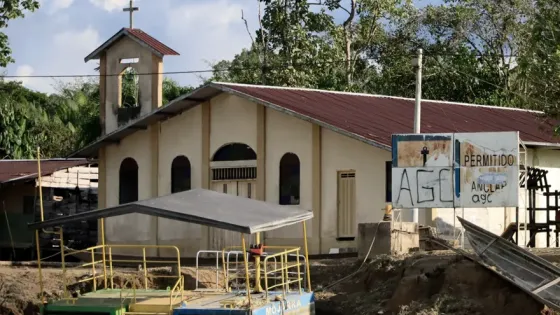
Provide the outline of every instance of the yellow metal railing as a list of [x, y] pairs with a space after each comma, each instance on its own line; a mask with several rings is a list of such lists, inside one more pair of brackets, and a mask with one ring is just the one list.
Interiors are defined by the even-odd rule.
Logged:
[[[304, 279], [301, 275], [301, 264], [299, 260], [299, 255], [300, 247], [289, 249], [271, 255], [267, 255], [263, 261], [264, 273], [264, 284], [265, 298], [268, 298], [268, 290], [275, 288], [282, 287], [282, 291], [285, 296], [286, 291], [290, 292], [290, 284], [297, 283], [299, 292], [301, 295], [301, 281]], [[280, 268], [275, 267], [271, 270], [268, 269], [268, 262], [272, 259], [280, 256]], [[272, 275], [279, 272], [281, 281], [277, 282], [273, 285], [268, 284], [269, 275]], [[296, 264], [290, 264], [289, 260], [290, 254], [295, 254], [296, 260]], [[296, 268], [296, 278], [290, 277], [289, 269]], [[277, 279], [279, 277], [271, 277]]]
[[[264, 277], [264, 286], [263, 290], [267, 299], [269, 291], [276, 288], [281, 288], [284, 293], [290, 290], [290, 285], [297, 283], [297, 287], [300, 293], [302, 293], [302, 281], [304, 281], [303, 273], [308, 273], [301, 270], [302, 264], [307, 264], [305, 256], [300, 253], [301, 247], [271, 246], [263, 246], [263, 250], [267, 253], [259, 263], [253, 262], [249, 263], [247, 271], [250, 280], [255, 280], [255, 287], [259, 285], [257, 283]], [[224, 285], [227, 289], [230, 281], [242, 280], [242, 282], [246, 282], [246, 273], [241, 274], [241, 268], [245, 263], [244, 259], [239, 260], [236, 256], [234, 261], [229, 259], [228, 253], [244, 253], [240, 250], [240, 246], [231, 246], [224, 248], [222, 256], [224, 279]]]
[[123, 291], [127, 289], [126, 288], [129, 283], [132, 285], [132, 299], [133, 303], [136, 303], [136, 277], [135, 275], [131, 275], [131, 276], [127, 278], [122, 288], [121, 287], [120, 295], [121, 309], [124, 308], [124, 303], [126, 299], [128, 299], [129, 296], [131, 292], [129, 290], [123, 298]]
[[[184, 277], [181, 276], [177, 281], [174, 286], [171, 290], [170, 295], [170, 311], [174, 310], [173, 309], [173, 306], [179, 302], [182, 302], [184, 299]], [[180, 297], [180, 301], [179, 299], [178, 302], [176, 302], [179, 297]]]
[[[144, 289], [148, 290], [148, 264], [153, 264], [168, 265], [173, 261], [157, 260], [147, 260], [146, 253], [146, 249], [170, 249], [176, 251], [176, 262], [172, 262], [177, 266], [177, 275], [151, 275], [151, 278], [174, 278], [179, 279], [181, 276], [180, 253], [178, 247], [169, 245], [104, 245], [108, 248], [109, 264], [110, 287], [114, 289], [114, 282], [113, 263], [118, 263], [116, 264], [142, 263], [144, 274]], [[142, 251], [142, 260], [137, 259], [119, 260], [113, 259], [113, 255], [112, 252], [113, 248], [124, 249], [138, 249]]]
[[[290, 284], [297, 283], [300, 294], [302, 293], [302, 287], [301, 283], [303, 279], [301, 275], [300, 250], [299, 246], [296, 248], [288, 249], [274, 254], [268, 255], [264, 258], [263, 263], [264, 266], [265, 298], [268, 298], [268, 293], [270, 289], [281, 287], [284, 294], [290, 290]], [[276, 266], [271, 270], [268, 269], [269, 261], [277, 257], [280, 257], [280, 267], [278, 268], [275, 262]], [[280, 277], [270, 277], [272, 279], [276, 279], [280, 278], [281, 281], [277, 282], [273, 285], [269, 285], [269, 276], [277, 273], [281, 273]], [[291, 254], [294, 254], [296, 258], [296, 263], [290, 263], [289, 258]], [[290, 277], [289, 269], [296, 269], [296, 277]]]
[[[184, 283], [182, 279], [180, 261], [180, 254], [179, 250], [176, 246], [162, 245], [121, 245], [114, 244], [112, 245], [99, 245], [87, 248], [87, 249], [61, 253], [62, 257], [84, 253], [91, 255], [91, 261], [76, 266], [71, 269], [84, 268], [91, 268], [92, 276], [81, 279], [77, 283], [93, 282], [92, 291], [97, 291], [101, 280], [104, 284], [104, 288], [114, 289], [115, 285], [115, 281], [114, 264], [141, 264], [143, 268], [143, 279], [144, 289], [148, 290], [148, 278], [165, 278], [177, 279], [175, 285], [180, 284], [181, 296], [183, 295]], [[176, 255], [176, 261], [152, 260], [147, 259], [147, 249], [170, 249], [175, 251]], [[151, 275], [148, 277], [148, 265], [155, 264], [166, 265], [173, 264], [177, 266], [177, 275]], [[118, 249], [128, 249], [137, 250], [142, 252], [141, 258], [135, 259], [113, 259], [113, 248]], [[62, 264], [63, 278], [65, 282], [67, 269], [63, 259]], [[64, 286], [64, 298], [70, 301], [66, 286]], [[133, 287], [134, 295], [137, 288], [134, 282]], [[96, 259], [96, 255], [101, 254], [101, 259]], [[102, 271], [98, 272], [100, 265]], [[136, 281], [137, 277], [132, 278]], [[125, 286], [129, 281], [127, 279]]]

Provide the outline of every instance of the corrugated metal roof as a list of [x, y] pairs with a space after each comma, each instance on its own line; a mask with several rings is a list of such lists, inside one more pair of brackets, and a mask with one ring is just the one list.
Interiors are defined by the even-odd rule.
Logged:
[[[4, 184], [10, 182], [27, 179], [35, 179], [38, 175], [38, 169], [37, 160], [0, 160], [0, 184]], [[41, 172], [42, 176], [49, 175], [59, 170], [82, 165], [91, 164], [92, 162], [85, 159], [46, 159], [41, 161]]]
[[103, 209], [90, 211], [77, 214], [29, 224], [30, 229], [37, 229], [58, 226], [84, 220], [89, 220], [123, 215], [133, 213], [138, 213], [180, 221], [187, 222], [249, 234], [273, 230], [305, 221], [313, 218], [313, 212], [295, 207], [282, 206], [277, 204], [230, 195], [203, 189], [195, 189], [191, 190]]
[[[334, 127], [373, 141], [385, 146], [391, 146], [391, 135], [398, 133], [412, 133], [414, 118], [414, 99], [372, 95], [288, 88], [264, 87], [233, 84], [227, 84], [228, 88], [255, 100], [267, 102], [289, 110], [301, 115], [316, 119]], [[542, 113], [538, 112], [509, 108], [426, 100], [421, 103], [421, 133], [467, 132], [519, 131], [521, 140], [528, 142], [560, 143], [560, 138], [553, 136], [553, 125], [551, 121], [546, 121], [540, 117]]]
[[142, 41], [157, 51], [162, 55], [179, 55], [179, 53], [169, 47], [148, 34], [144, 32], [140, 29], [136, 29], [126, 28], [126, 30], [129, 34], [134, 36], [138, 39]]
[[[132, 122], [114, 131], [71, 155], [77, 157], [91, 157], [96, 155], [98, 149], [108, 143], [113, 143], [155, 122], [163, 120], [189, 109], [223, 92], [236, 95], [304, 120], [310, 121], [324, 127], [353, 138], [384, 149], [389, 149], [391, 145], [391, 135], [401, 133], [413, 133], [414, 99], [364, 94], [305, 89], [249, 85], [215, 82], [207, 84]], [[524, 110], [509, 108], [439, 101], [423, 100], [421, 112], [421, 133], [465, 132], [519, 131], [521, 140], [536, 145], [560, 145], [560, 138], [553, 136], [554, 123], [541, 117], [542, 112]]]
[[104, 43], [96, 49], [85, 58], [85, 62], [91, 60], [100, 58], [100, 54], [111, 46], [122, 37], [126, 36], [130, 38], [161, 56], [168, 55], [179, 55], [179, 53], [164, 44], [148, 34], [139, 29], [123, 28], [114, 35]]

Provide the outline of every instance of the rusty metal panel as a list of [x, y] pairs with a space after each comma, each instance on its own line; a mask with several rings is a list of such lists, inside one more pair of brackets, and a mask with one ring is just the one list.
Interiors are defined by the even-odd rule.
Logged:
[[544, 304], [556, 311], [560, 311], [560, 269], [551, 263], [523, 249], [501, 237], [490, 232], [464, 219], [457, 217], [465, 229], [465, 234], [469, 241], [475, 252], [482, 260], [481, 264]]
[[[37, 160], [0, 160], [0, 184], [10, 182], [21, 179], [32, 179], [37, 177], [38, 169]], [[42, 175], [50, 175], [56, 171], [77, 166], [90, 164], [94, 162], [84, 159], [51, 159], [47, 160], [41, 160], [41, 171]]]

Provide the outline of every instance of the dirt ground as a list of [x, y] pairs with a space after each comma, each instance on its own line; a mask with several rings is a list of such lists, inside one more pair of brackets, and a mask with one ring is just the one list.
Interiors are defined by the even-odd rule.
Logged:
[[452, 314], [456, 315], [517, 314], [522, 315], [555, 314], [549, 311], [543, 311], [545, 307], [520, 290], [479, 265], [451, 252], [443, 251], [438, 253], [409, 255], [401, 257], [380, 256], [371, 261], [359, 272], [347, 280], [332, 287], [326, 287], [331, 283], [349, 274], [349, 270], [357, 270], [361, 262], [349, 259], [342, 261], [323, 261], [314, 263], [313, 275], [317, 301], [317, 314], [341, 315], [346, 314], [370, 314], [421, 315]]
[[[362, 262], [355, 259], [319, 260], [311, 262], [312, 287], [316, 292], [316, 307], [318, 315], [379, 314], [411, 315], [460, 314], [512, 314], [526, 315], [553, 314], [542, 312], [543, 306], [524, 293], [487, 270], [464, 258], [448, 252], [441, 252], [429, 254], [417, 254], [400, 257], [379, 256], [365, 265], [360, 272], [333, 286], [332, 284], [357, 270]], [[38, 315], [39, 296], [40, 291], [37, 268], [0, 266], [0, 315]], [[63, 296], [63, 283], [59, 269], [43, 269], [46, 296], [53, 298]], [[88, 270], [68, 270], [69, 288], [72, 292], [86, 292], [91, 290], [91, 284], [76, 284], [78, 280], [89, 276]], [[195, 268], [182, 268], [186, 289], [195, 289]], [[215, 272], [209, 271], [200, 272], [201, 281], [209, 287], [215, 280]], [[149, 287], [163, 289], [172, 285], [169, 281], [155, 279], [149, 282]], [[118, 288], [124, 283], [123, 273], [138, 271], [120, 269], [116, 271], [115, 283]], [[151, 273], [158, 274], [169, 272], [159, 269]]]
[[[39, 274], [37, 268], [0, 266], [0, 315], [34, 315], [39, 314], [40, 296]], [[43, 268], [42, 273], [44, 286], [43, 291], [47, 299], [56, 299], [62, 297], [64, 285], [61, 269], [49, 268]], [[67, 274], [67, 287], [69, 292], [83, 294], [92, 290], [92, 282], [77, 282], [81, 279], [91, 277], [91, 271], [84, 269], [68, 269]], [[115, 271], [114, 282], [116, 288], [121, 288], [131, 278], [126, 275], [137, 274], [136, 287], [140, 289], [144, 284], [140, 281], [143, 277], [143, 272], [131, 269], [119, 269]], [[148, 288], [165, 289], [174, 285], [173, 280], [169, 278], [154, 278], [148, 280]], [[200, 287], [211, 287], [215, 282], [216, 273], [207, 270], [199, 271]], [[185, 288], [194, 290], [195, 286], [196, 273], [194, 268], [181, 268], [185, 281]], [[150, 269], [150, 275], [170, 275], [170, 268]], [[103, 288], [102, 278], [97, 288]]]

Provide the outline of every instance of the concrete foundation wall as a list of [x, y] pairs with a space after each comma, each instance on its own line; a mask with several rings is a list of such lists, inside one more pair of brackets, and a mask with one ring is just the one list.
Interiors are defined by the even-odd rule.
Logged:
[[368, 258], [383, 254], [388, 255], [408, 253], [410, 249], [419, 247], [419, 241], [418, 224], [407, 222], [400, 223], [396, 222], [378, 222], [376, 223], [362, 223], [358, 224], [358, 236], [357, 243], [359, 259], [363, 259], [367, 256], [371, 245], [371, 251]]

